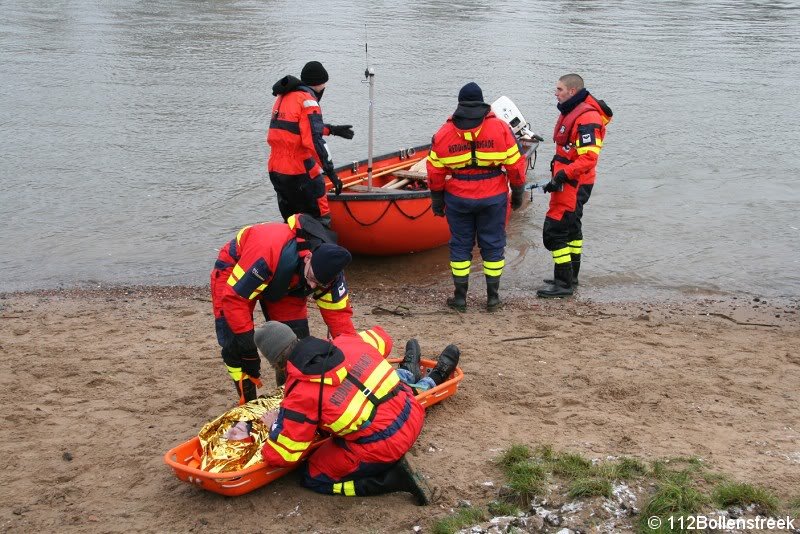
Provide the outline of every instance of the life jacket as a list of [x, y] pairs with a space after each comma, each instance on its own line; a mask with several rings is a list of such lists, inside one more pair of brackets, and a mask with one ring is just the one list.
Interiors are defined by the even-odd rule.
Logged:
[[392, 349], [392, 340], [381, 327], [375, 327], [360, 334], [337, 336], [332, 343], [311, 337], [300, 340], [287, 359], [285, 394], [277, 419], [262, 450], [265, 460], [272, 465], [285, 465], [298, 461], [310, 446], [318, 428], [345, 440], [361, 443], [378, 441], [389, 436], [405, 423], [408, 417], [407, 403], [418, 403], [408, 386], [404, 385], [390, 363], [384, 358]]
[[[486, 198], [507, 193], [509, 180], [513, 186], [524, 186], [527, 162], [521, 155], [515, 138], [508, 124], [496, 117], [493, 112], [488, 112], [477, 126], [467, 129], [461, 129], [456, 125], [455, 116], [451, 116], [433, 137], [427, 163], [429, 185], [432, 191], [444, 190], [459, 197], [468, 198]], [[444, 181], [447, 174], [451, 174], [451, 180]]]
[[[555, 126], [553, 137], [556, 147], [556, 152], [553, 158], [551, 169], [553, 175], [563, 168], [571, 180], [578, 184], [594, 184], [596, 163], [603, 145], [607, 125], [611, 120], [614, 112], [601, 100], [596, 100], [587, 90], [583, 89], [572, 98], [583, 98], [569, 112], [560, 114]], [[583, 161], [578, 161], [581, 157], [586, 155]]]

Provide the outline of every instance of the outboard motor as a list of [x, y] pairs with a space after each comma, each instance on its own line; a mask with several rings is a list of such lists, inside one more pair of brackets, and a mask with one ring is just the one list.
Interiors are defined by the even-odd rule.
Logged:
[[521, 147], [525, 157], [530, 158], [538, 147], [540, 141], [544, 141], [542, 137], [533, 133], [531, 126], [525, 119], [515, 104], [506, 96], [501, 96], [491, 104], [491, 108], [495, 115], [509, 124]]

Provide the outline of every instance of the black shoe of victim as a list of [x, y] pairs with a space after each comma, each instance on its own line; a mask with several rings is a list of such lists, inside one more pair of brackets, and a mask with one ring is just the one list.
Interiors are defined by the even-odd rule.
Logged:
[[428, 376], [438, 385], [446, 381], [455, 370], [459, 361], [460, 355], [460, 351], [457, 346], [451, 344], [444, 349], [438, 359], [435, 367], [430, 372]]
[[399, 365], [399, 369], [404, 369], [412, 373], [413, 377], [413, 384], [415, 384], [421, 380], [421, 370], [420, 366], [421, 350], [418, 341], [413, 338], [407, 341], [406, 345], [404, 358]]

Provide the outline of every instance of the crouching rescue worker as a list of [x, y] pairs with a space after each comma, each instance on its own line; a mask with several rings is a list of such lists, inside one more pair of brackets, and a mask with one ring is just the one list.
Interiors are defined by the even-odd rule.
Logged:
[[597, 100], [585, 89], [583, 80], [578, 74], [568, 74], [561, 77], [557, 83], [555, 93], [560, 114], [554, 129], [555, 154], [551, 162], [551, 181], [543, 187], [543, 192], [552, 193], [543, 228], [543, 245], [551, 252], [554, 263], [554, 278], [543, 280], [547, 285], [536, 292], [540, 298], [554, 298], [572, 295], [578, 282], [583, 243], [582, 220], [584, 206], [588, 201], [595, 183], [596, 169], [606, 132], [606, 127], [613, 115], [612, 110], [601, 100]]
[[[413, 471], [404, 459], [404, 455], [412, 446], [422, 430], [425, 412], [408, 385], [404, 384], [385, 357], [392, 349], [392, 340], [379, 326], [360, 334], [350, 333], [337, 336], [331, 342], [313, 337], [298, 339], [293, 331], [282, 323], [271, 321], [255, 330], [255, 339], [259, 351], [277, 371], [286, 373], [285, 393], [279, 411], [262, 451], [263, 461], [272, 466], [291, 466], [303, 459], [308, 458], [302, 477], [302, 485], [319, 493], [352, 496], [368, 496], [400, 491], [411, 492], [421, 506], [433, 500], [433, 492], [422, 478]], [[319, 430], [332, 436], [311, 453], [307, 454]]]
[[[477, 240], [482, 258], [487, 290], [487, 309], [492, 312], [501, 306], [499, 295], [500, 278], [504, 267], [505, 229], [509, 205], [508, 192], [511, 184], [511, 208], [515, 210], [522, 206], [527, 162], [520, 152], [516, 140], [508, 124], [494, 115], [489, 104], [484, 103], [481, 89], [474, 81], [462, 86], [458, 96], [458, 106], [453, 114], [432, 138], [432, 144], [427, 161], [427, 172], [434, 216], [446, 216], [450, 231], [450, 263], [455, 289], [453, 297], [446, 300], [448, 306], [459, 311], [465, 311], [472, 251]], [[449, 173], [452, 178], [444, 180]]]
[[351, 125], [336, 126], [324, 123], [320, 104], [329, 76], [322, 64], [312, 60], [303, 67], [300, 80], [290, 75], [282, 78], [272, 86], [273, 95], [277, 97], [273, 107], [267, 138], [270, 149], [268, 168], [270, 179], [276, 192], [279, 209], [285, 221], [293, 214], [302, 212], [312, 215], [328, 225], [330, 218], [325, 177], [333, 184], [336, 195], [340, 194], [343, 185], [335, 172], [333, 163], [323, 136], [333, 135], [352, 140], [354, 133]]
[[[264, 223], [247, 226], [221, 248], [211, 274], [211, 294], [217, 336], [224, 362], [240, 396], [240, 404], [257, 397], [256, 385], [260, 385], [260, 361], [255, 343], [253, 314], [256, 303], [260, 303], [265, 319], [285, 322], [301, 339], [309, 335], [306, 298], [312, 295], [332, 336], [355, 333], [347, 286], [343, 271], [352, 259], [347, 250], [333, 243], [335, 237], [319, 221], [308, 215], [300, 214], [289, 217], [288, 223]], [[285, 377], [275, 374], [278, 385], [283, 384]]]

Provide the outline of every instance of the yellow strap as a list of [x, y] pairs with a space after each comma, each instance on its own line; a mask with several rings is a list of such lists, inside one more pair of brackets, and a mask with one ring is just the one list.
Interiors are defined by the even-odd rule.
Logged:
[[360, 332], [359, 331], [359, 336], [366, 342], [372, 346], [383, 356], [385, 356], [386, 345], [384, 340], [381, 336], [377, 335], [372, 329]]
[[244, 227], [238, 232], [236, 237], [237, 247], [240, 245], [240, 241], [243, 234], [246, 230], [252, 226], [253, 225], [249, 225]]

